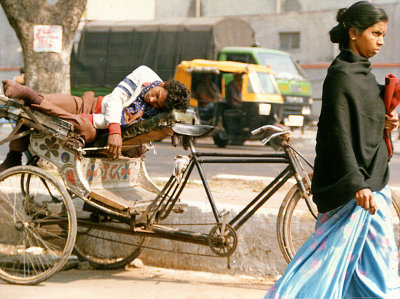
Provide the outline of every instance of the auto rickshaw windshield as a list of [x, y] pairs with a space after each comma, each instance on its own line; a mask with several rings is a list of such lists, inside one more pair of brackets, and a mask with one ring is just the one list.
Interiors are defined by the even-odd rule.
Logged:
[[249, 93], [270, 94], [279, 94], [279, 91], [278, 86], [272, 74], [270, 73], [263, 73], [253, 71], [249, 73], [249, 78], [248, 91]]

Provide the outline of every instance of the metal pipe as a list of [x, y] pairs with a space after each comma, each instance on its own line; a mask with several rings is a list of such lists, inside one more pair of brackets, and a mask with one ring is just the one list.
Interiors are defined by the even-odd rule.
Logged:
[[281, 164], [287, 164], [290, 162], [286, 159], [198, 159], [199, 164], [200, 163], [205, 163], [209, 164], [216, 163], [234, 163], [232, 164], [241, 163], [266, 163], [270, 164], [274, 163]]
[[134, 235], [146, 237], [160, 238], [186, 242], [208, 246], [209, 238], [208, 234], [183, 230], [175, 229], [168, 227], [157, 225], [153, 225], [146, 228], [136, 227], [131, 229], [114, 227], [103, 225], [99, 223], [95, 223], [90, 221], [82, 220], [78, 219], [78, 225], [81, 227], [95, 228], [100, 230], [113, 232], [125, 234], [130, 235]]
[[281, 0], [276, 0], [276, 12], [277, 14], [281, 13]]
[[201, 17], [201, 0], [196, 0], [195, 3], [195, 16], [196, 18]]
[[197, 152], [194, 154], [198, 157], [235, 157], [262, 158], [285, 158], [287, 154], [283, 153], [276, 154], [272, 153], [261, 153], [257, 154], [253, 153], [226, 153], [206, 152]]

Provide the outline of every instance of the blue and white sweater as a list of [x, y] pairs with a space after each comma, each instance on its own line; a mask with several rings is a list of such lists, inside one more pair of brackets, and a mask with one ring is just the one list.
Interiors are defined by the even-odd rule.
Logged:
[[123, 111], [123, 109], [131, 105], [138, 97], [145, 86], [142, 85], [145, 83], [151, 83], [155, 81], [162, 81], [161, 79], [153, 70], [146, 66], [141, 66], [136, 69], [117, 85], [112, 92], [103, 98], [101, 105], [101, 113], [93, 114], [93, 124], [96, 129], [103, 129], [108, 128], [110, 124], [120, 124]]

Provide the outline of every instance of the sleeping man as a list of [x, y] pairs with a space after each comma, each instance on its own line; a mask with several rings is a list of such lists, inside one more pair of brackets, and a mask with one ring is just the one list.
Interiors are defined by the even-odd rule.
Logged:
[[[80, 98], [71, 95], [57, 94], [40, 95], [28, 87], [11, 80], [3, 80], [4, 94], [8, 97], [23, 100], [25, 104], [46, 113], [60, 118], [73, 124], [75, 132], [83, 138], [86, 144], [92, 143], [96, 139], [98, 129], [108, 129], [107, 151], [110, 157], [118, 159], [121, 154], [122, 147], [121, 128], [130, 124], [137, 119], [150, 117], [161, 111], [170, 111], [174, 109], [184, 111], [188, 108], [189, 98], [189, 92], [185, 85], [175, 80], [164, 81], [152, 70], [145, 66], [141, 66], [136, 69], [117, 85], [111, 93], [103, 97], [96, 97], [92, 91], [85, 92]], [[9, 152], [0, 167], [1, 172], [11, 167], [21, 165], [22, 153], [29, 147], [29, 135], [9, 142]]]

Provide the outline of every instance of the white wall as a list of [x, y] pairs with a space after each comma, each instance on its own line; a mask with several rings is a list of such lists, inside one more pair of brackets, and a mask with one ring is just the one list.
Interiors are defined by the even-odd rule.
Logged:
[[144, 1], [140, 0], [117, 0], [119, 1], [111, 0], [88, 0], [86, 10], [86, 18], [90, 20], [128, 20], [126, 19], [135, 20], [150, 20], [155, 18], [155, 0], [148, 0]]

